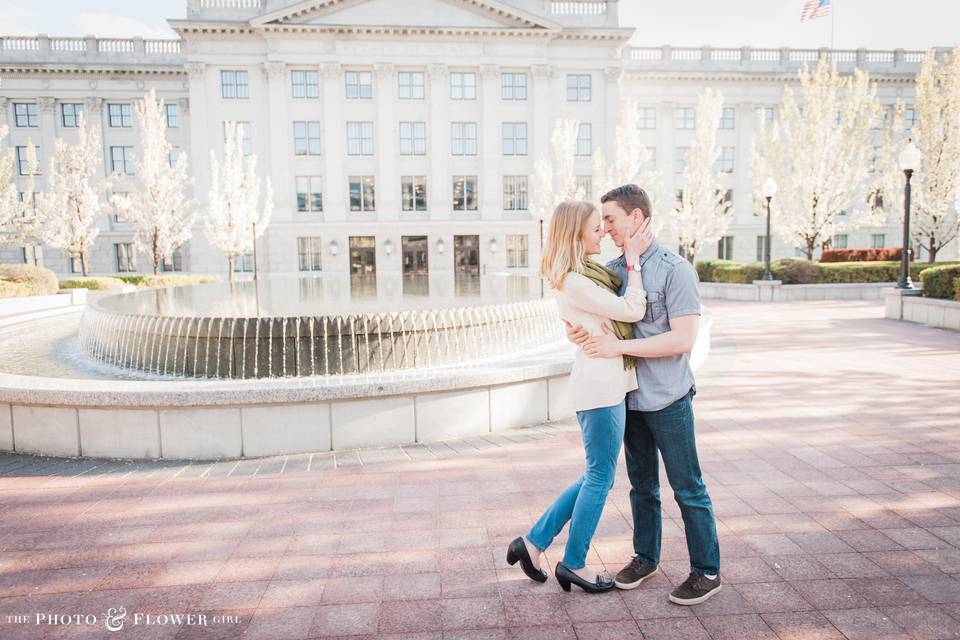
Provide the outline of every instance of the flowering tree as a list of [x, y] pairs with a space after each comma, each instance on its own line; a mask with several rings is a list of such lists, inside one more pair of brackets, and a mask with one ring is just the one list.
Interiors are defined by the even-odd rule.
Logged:
[[[27, 175], [23, 201], [19, 196], [15, 176], [17, 172], [17, 160], [15, 151], [11, 146], [0, 158], [0, 242], [20, 243], [32, 231], [34, 221], [34, 208], [31, 201], [34, 187], [34, 176], [38, 169], [35, 146], [29, 138], [26, 145], [27, 160]], [[0, 143], [6, 137], [8, 130], [7, 125], [0, 125]]]
[[636, 122], [638, 110], [637, 101], [627, 100], [622, 103], [619, 121], [616, 128], [616, 140], [612, 162], [607, 161], [601, 148], [593, 153], [593, 187], [596, 194], [603, 194], [615, 187], [632, 183], [643, 187], [651, 198], [658, 188], [660, 181], [660, 175], [652, 166], [652, 156], [647, 146], [643, 144]]
[[[752, 162], [755, 187], [771, 176], [778, 183], [778, 191], [771, 204], [778, 234], [794, 246], [805, 248], [807, 259], [812, 259], [817, 246], [829, 241], [835, 233], [845, 228], [856, 228], [881, 222], [884, 213], [880, 209], [866, 205], [867, 194], [875, 190], [877, 178], [869, 172], [874, 144], [872, 126], [881, 120], [881, 110], [875, 90], [865, 72], [855, 68], [853, 76], [842, 76], [822, 58], [813, 72], [806, 68], [799, 71], [800, 101], [796, 100], [792, 88], [785, 88], [781, 119], [763, 130], [759, 143], [754, 145]], [[837, 221], [836, 216], [843, 211], [850, 212], [846, 222]]]
[[135, 240], [137, 248], [151, 255], [154, 274], [158, 273], [161, 263], [190, 238], [196, 214], [195, 206], [186, 200], [185, 190], [192, 181], [187, 174], [187, 158], [185, 153], [179, 153], [175, 160], [171, 157], [172, 147], [166, 140], [166, 120], [163, 100], [158, 100], [153, 89], [133, 106], [140, 133], [142, 156], [132, 158], [138, 185], [123, 189], [126, 194], [116, 194], [111, 200], [120, 215], [137, 226]]
[[696, 111], [696, 126], [694, 143], [686, 153], [683, 177], [683, 189], [676, 208], [673, 222], [679, 244], [692, 263], [701, 248], [719, 240], [728, 227], [730, 219], [730, 204], [725, 197], [725, 192], [716, 163], [720, 152], [716, 142], [716, 133], [722, 112], [723, 98], [721, 93], [708, 89], [699, 96]]
[[83, 276], [88, 274], [88, 257], [90, 249], [99, 232], [98, 224], [101, 216], [106, 212], [106, 204], [100, 195], [109, 188], [111, 182], [109, 178], [93, 179], [102, 158], [101, 134], [99, 126], [88, 126], [81, 114], [78, 118], [78, 142], [71, 146], [58, 137], [55, 141], [54, 155], [50, 158], [47, 176], [47, 190], [38, 194], [36, 200], [36, 218], [35, 233], [45, 244], [63, 250], [72, 258], [80, 258]]
[[205, 225], [206, 236], [211, 244], [225, 253], [228, 259], [229, 279], [233, 279], [233, 268], [236, 257], [252, 251], [254, 238], [261, 236], [269, 223], [273, 207], [272, 185], [269, 177], [265, 178], [265, 194], [261, 205], [261, 183], [256, 171], [256, 155], [243, 155], [242, 127], [233, 122], [227, 122], [225, 126], [226, 137], [222, 163], [217, 160], [215, 152], [211, 151], [211, 179]]
[[574, 164], [579, 122], [573, 119], [556, 120], [551, 139], [553, 154], [552, 160], [541, 155], [535, 162], [530, 195], [530, 210], [533, 218], [539, 220], [548, 220], [556, 206], [565, 200], [584, 198], [583, 188], [578, 188], [574, 171]]

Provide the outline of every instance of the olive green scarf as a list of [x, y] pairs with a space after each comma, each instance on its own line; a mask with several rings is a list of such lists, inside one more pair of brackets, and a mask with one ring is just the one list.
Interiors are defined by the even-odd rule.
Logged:
[[[606, 267], [588, 259], [583, 264], [583, 275], [598, 285], [618, 295], [623, 279], [615, 272]], [[616, 337], [621, 340], [627, 340], [634, 339], [634, 327], [632, 323], [610, 319]], [[624, 370], [634, 369], [636, 362], [636, 357], [628, 355], [623, 355]]]

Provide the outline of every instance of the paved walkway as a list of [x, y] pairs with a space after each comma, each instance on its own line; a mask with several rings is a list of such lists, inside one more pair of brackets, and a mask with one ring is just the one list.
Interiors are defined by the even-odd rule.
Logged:
[[[232, 638], [275, 640], [347, 636], [420, 639], [505, 638], [861, 639], [960, 638], [960, 334], [884, 320], [877, 303], [758, 304], [715, 302], [715, 352], [701, 373], [697, 410], [702, 465], [717, 510], [725, 585], [719, 596], [690, 609], [669, 604], [667, 594], [689, 571], [681, 520], [666, 488], [662, 573], [638, 590], [594, 596], [562, 593], [554, 580], [538, 586], [504, 563], [505, 546], [581, 471], [580, 435], [569, 423], [478, 442], [342, 456], [344, 465], [331, 456], [297, 457], [213, 465], [73, 463], [12, 456], [0, 459], [0, 638]], [[589, 556], [590, 564], [615, 572], [631, 555], [628, 484], [622, 466]], [[106, 631], [104, 611], [123, 606], [127, 614], [120, 632]], [[60, 616], [58, 625], [35, 624], [36, 615]], [[562, 553], [562, 538], [548, 556], [554, 563]]]

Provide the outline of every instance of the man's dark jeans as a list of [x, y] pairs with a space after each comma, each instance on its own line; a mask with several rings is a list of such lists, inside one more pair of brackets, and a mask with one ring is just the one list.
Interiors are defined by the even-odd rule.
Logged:
[[712, 503], [702, 478], [696, 448], [695, 427], [691, 392], [661, 410], [648, 412], [627, 410], [624, 442], [627, 471], [632, 486], [630, 494], [634, 526], [634, 550], [643, 562], [654, 565], [658, 564], [660, 559], [662, 530], [658, 451], [663, 460], [668, 479], [682, 514], [692, 571], [701, 574], [718, 574], [720, 561], [719, 546]]

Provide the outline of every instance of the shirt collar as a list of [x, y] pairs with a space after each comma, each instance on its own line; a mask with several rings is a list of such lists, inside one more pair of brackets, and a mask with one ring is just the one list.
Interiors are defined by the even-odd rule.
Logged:
[[[642, 267], [647, 260], [657, 253], [660, 249], [660, 247], [656, 241], [653, 241], [650, 246], [640, 257], [640, 263]], [[625, 256], [622, 252], [615, 260], [610, 263], [611, 266], [626, 268], [626, 261]]]

